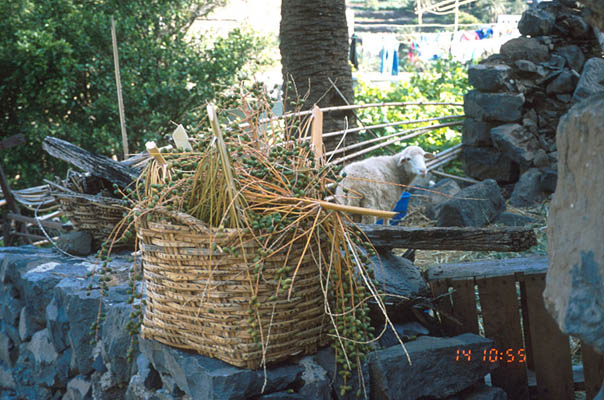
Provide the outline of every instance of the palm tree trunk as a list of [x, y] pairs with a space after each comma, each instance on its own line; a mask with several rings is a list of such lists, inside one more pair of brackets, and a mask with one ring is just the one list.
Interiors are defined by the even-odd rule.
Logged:
[[[282, 0], [280, 32], [280, 45], [283, 79], [286, 88], [285, 109], [291, 110], [292, 102], [303, 101], [302, 109], [308, 109], [316, 104], [320, 107], [342, 105], [354, 102], [351, 68], [348, 59], [349, 43], [345, 0]], [[324, 115], [324, 132], [336, 131], [355, 126], [354, 116], [351, 111], [344, 112], [331, 112]], [[341, 137], [325, 139], [325, 146], [328, 151], [333, 149]], [[357, 142], [359, 137], [355, 134], [349, 134], [343, 145]], [[346, 100], [332, 87], [329, 78], [334, 82]]]

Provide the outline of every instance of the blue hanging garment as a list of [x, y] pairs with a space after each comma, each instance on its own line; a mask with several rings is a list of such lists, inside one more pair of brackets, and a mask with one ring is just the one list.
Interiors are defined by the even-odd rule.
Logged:
[[399, 68], [398, 50], [394, 48], [393, 52], [393, 58], [392, 71], [392, 75], [398, 75], [399, 69]]
[[[401, 194], [400, 198], [397, 202], [395, 206], [393, 211], [398, 213], [390, 221], [390, 226], [395, 226], [399, 224], [401, 220], [405, 217], [408, 207], [409, 200], [412, 194], [406, 191]], [[375, 223], [378, 224], [383, 225], [384, 221], [382, 218]]]

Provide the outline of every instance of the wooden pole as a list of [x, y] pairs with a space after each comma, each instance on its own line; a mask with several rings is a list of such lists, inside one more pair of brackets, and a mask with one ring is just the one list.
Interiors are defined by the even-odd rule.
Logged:
[[316, 163], [320, 166], [324, 164], [324, 158], [323, 129], [323, 113], [320, 108], [316, 105], [314, 105], [312, 110], [313, 122], [312, 121], [311, 136], [312, 144], [315, 155], [315, 159]]
[[[323, 138], [341, 135], [345, 133], [347, 134], [365, 130], [382, 128], [419, 123], [451, 119], [455, 119], [464, 118], [466, 115], [451, 115], [447, 116], [437, 117], [415, 120], [409, 120], [392, 122], [386, 123], [353, 128], [346, 130], [335, 131], [323, 134]], [[371, 140], [381, 139], [385, 136], [381, 136]]]
[[115, 73], [118, 101], [118, 105], [120, 121], [122, 139], [124, 155], [123, 158], [124, 160], [128, 158], [129, 151], [128, 148], [128, 141], [125, 123], [125, 117], [123, 101], [122, 94], [122, 90], [120, 74], [119, 61], [117, 42], [116, 31], [114, 18], [112, 15], [111, 20], [111, 28]]
[[[350, 159], [356, 158], [371, 151], [387, 146], [398, 141], [406, 139], [412, 137], [418, 136], [424, 133], [426, 133], [422, 131], [414, 133], [409, 135], [398, 138], [391, 139], [383, 143], [378, 144], [357, 152], [337, 159], [329, 163], [331, 165], [339, 164]], [[456, 123], [450, 123], [450, 126], [463, 124], [463, 122], [458, 122]], [[431, 127], [422, 128], [422, 129], [431, 130]]]
[[372, 143], [379, 142], [383, 142], [389, 139], [397, 137], [399, 141], [405, 140], [410, 138], [415, 137], [427, 132], [446, 127], [452, 126], [456, 126], [461, 124], [461, 122], [452, 122], [448, 123], [433, 125], [415, 128], [398, 132], [388, 135], [368, 140], [350, 145], [346, 147], [334, 150], [325, 154], [329, 156], [335, 154], [344, 152], [360, 147], [364, 147]]

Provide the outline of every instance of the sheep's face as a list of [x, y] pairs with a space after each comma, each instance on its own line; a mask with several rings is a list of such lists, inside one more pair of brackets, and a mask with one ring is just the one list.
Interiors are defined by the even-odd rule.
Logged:
[[421, 148], [417, 146], [409, 146], [402, 151], [399, 155], [398, 166], [404, 169], [408, 175], [417, 176], [426, 176], [427, 170], [425, 160], [428, 159], [434, 158], [434, 155], [426, 152]]

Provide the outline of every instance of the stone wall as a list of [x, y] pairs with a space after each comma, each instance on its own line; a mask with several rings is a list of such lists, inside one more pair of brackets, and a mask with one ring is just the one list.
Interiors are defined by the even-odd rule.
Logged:
[[558, 155], [555, 139], [555, 133], [560, 117], [565, 114], [573, 104], [604, 88], [601, 82], [604, 78], [604, 61], [601, 57], [601, 50], [593, 30], [583, 17], [583, 11], [570, 1], [545, 1], [531, 8], [523, 14], [518, 27], [522, 36], [507, 42], [501, 48], [500, 54], [493, 55], [476, 65], [470, 66], [468, 72], [469, 82], [475, 88], [464, 96], [464, 108], [467, 116], [464, 126], [462, 139], [463, 147], [461, 158], [464, 170], [468, 175], [480, 180], [491, 178], [503, 185], [516, 183], [522, 175], [531, 172], [524, 180], [524, 194], [528, 189], [536, 193], [520, 198], [512, 197], [511, 204], [517, 206], [525, 206], [540, 200], [555, 190], [555, 178]]
[[[154, 341], [141, 340], [134, 354], [134, 362], [128, 363], [127, 354], [131, 339], [125, 329], [132, 308], [128, 301], [128, 275], [132, 265], [128, 254], [114, 256], [109, 266], [113, 271], [107, 294], [101, 300], [98, 277], [92, 281], [92, 291], [88, 289], [91, 278], [86, 276], [99, 265], [95, 259], [66, 257], [52, 250], [27, 246], [19, 248], [0, 248], [0, 399], [127, 400], [243, 399], [308, 400], [356, 399], [357, 385], [351, 394], [342, 397], [338, 389], [341, 382], [334, 367], [335, 359], [332, 349], [326, 348], [313, 355], [295, 358], [288, 362], [255, 371], [233, 367], [221, 361], [167, 346]], [[405, 344], [414, 364], [408, 365], [402, 349], [390, 335], [385, 335], [375, 352], [370, 353], [364, 369], [367, 398], [393, 399], [441, 398], [499, 400], [507, 398], [502, 390], [484, 385], [484, 376], [497, 365], [476, 360], [469, 363], [455, 362], [456, 348], [471, 349], [478, 354], [493, 345], [492, 340], [469, 334], [448, 338], [426, 336], [429, 331], [420, 326], [413, 328], [396, 324], [400, 335], [420, 337]], [[97, 319], [101, 301], [105, 319], [100, 323], [98, 341], [90, 341], [94, 336], [91, 326]], [[391, 283], [401, 281], [396, 290], [410, 290], [408, 281], [389, 275], [383, 277]], [[383, 262], [400, 262], [393, 256]], [[386, 270], [400, 274], [401, 267]]]

